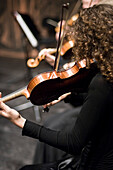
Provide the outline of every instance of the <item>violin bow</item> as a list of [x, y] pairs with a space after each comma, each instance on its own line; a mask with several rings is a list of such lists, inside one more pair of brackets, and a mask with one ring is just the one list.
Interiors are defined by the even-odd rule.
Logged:
[[62, 37], [61, 39], [61, 34], [62, 26], [63, 18], [64, 8], [67, 9], [68, 9], [69, 3], [65, 4], [62, 5], [61, 19], [60, 28], [58, 40], [57, 45], [57, 49], [55, 57], [56, 56], [55, 60], [54, 69], [56, 72], [58, 69], [60, 58], [61, 47], [63, 42], [64, 34], [64, 30], [66, 26], [67, 22], [67, 18], [64, 26], [63, 33]]

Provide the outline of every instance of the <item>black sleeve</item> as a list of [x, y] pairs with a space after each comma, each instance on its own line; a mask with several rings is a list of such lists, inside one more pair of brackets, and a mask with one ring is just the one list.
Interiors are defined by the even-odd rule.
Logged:
[[65, 103], [69, 103], [73, 106], [75, 107], [83, 105], [83, 103], [87, 94], [88, 93], [83, 92], [85, 93], [78, 93], [72, 92], [71, 94], [67, 96], [64, 100]]
[[26, 121], [22, 134], [25, 135], [35, 138], [39, 139], [39, 140], [55, 147], [63, 150], [67, 152], [72, 154], [76, 154], [80, 153], [83, 148], [86, 144], [93, 133], [100, 119], [108, 101], [108, 92], [107, 87], [103, 85], [101, 81], [96, 81], [94, 80], [91, 84], [89, 90], [89, 91], [84, 103], [77, 120], [71, 132], [67, 133], [64, 131], [54, 131], [49, 129], [35, 124], [28, 121]]

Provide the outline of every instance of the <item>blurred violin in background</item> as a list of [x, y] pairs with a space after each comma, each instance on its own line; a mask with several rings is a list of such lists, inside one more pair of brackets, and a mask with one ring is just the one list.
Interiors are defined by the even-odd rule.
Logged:
[[[56, 48], [44, 48], [46, 49], [42, 49], [39, 53], [38, 55], [34, 60], [33, 58], [29, 59], [28, 58], [27, 65], [28, 67], [33, 68], [37, 67], [41, 61], [45, 59], [47, 53], [51, 54], [55, 54], [57, 50]], [[61, 47], [60, 55], [62, 56], [66, 55], [66, 54], [68, 51], [69, 50], [74, 46], [74, 40], [71, 40], [67, 42]]]

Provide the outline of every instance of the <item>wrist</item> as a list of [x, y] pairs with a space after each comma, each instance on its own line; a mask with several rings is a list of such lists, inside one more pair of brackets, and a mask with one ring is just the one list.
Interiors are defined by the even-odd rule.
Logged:
[[23, 118], [20, 114], [17, 119], [14, 121], [16, 122], [12, 121], [16, 126], [17, 126], [21, 128], [23, 128], [26, 120], [27, 119]]

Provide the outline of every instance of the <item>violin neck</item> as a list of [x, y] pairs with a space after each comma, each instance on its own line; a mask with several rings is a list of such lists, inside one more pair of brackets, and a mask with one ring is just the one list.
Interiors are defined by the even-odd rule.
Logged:
[[18, 97], [23, 96], [27, 97], [26, 94], [26, 90], [28, 89], [23, 89], [19, 90], [10, 94], [6, 96], [1, 98], [0, 101], [5, 102], [9, 101], [13, 99], [18, 98]]

